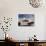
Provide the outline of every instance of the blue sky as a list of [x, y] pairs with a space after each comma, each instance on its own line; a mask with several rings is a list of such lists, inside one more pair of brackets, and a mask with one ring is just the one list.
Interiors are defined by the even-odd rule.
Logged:
[[18, 18], [34, 18], [34, 15], [32, 14], [19, 14]]

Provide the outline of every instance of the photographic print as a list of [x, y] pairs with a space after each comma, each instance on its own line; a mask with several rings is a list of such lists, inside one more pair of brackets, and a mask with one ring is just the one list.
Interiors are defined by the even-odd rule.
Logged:
[[34, 14], [18, 14], [18, 26], [34, 26]]

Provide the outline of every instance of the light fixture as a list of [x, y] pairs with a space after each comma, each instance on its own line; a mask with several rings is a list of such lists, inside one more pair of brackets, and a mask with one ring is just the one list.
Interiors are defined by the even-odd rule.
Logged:
[[42, 0], [29, 0], [30, 5], [35, 8], [41, 7], [40, 6], [42, 2]]

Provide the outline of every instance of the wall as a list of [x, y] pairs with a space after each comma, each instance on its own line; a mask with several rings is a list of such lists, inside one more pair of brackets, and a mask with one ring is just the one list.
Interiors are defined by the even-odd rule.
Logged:
[[[13, 21], [12, 24], [10, 31], [7, 32], [11, 35], [12, 35], [11, 38], [13, 36], [15, 40], [16, 37], [16, 40], [26, 40], [30, 38], [28, 37], [32, 37], [35, 33], [36, 34], [38, 39], [40, 40], [44, 40], [45, 38], [45, 33], [44, 35], [45, 31], [45, 27], [44, 29], [45, 25], [45, 20], [44, 22], [46, 13], [44, 12], [46, 12], [46, 8], [44, 8], [45, 6], [39, 8], [35, 8], [31, 7], [28, 0], [0, 0], [0, 20], [2, 16], [3, 19], [4, 16], [9, 17], [13, 17]], [[17, 23], [18, 21], [17, 17], [18, 13], [29, 13], [33, 14], [31, 13], [35, 14], [35, 26], [33, 27], [18, 27]], [[3, 35], [1, 33], [5, 34], [1, 31], [0, 30], [0, 35]], [[1, 36], [0, 36], [0, 39], [4, 38], [3, 39], [5, 38]]]

